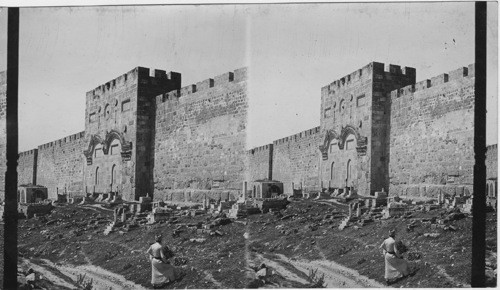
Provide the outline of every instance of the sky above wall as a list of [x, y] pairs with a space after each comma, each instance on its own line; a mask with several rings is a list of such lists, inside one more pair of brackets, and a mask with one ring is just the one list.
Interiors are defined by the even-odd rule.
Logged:
[[[417, 81], [456, 69], [474, 62], [474, 3], [387, 3], [240, 5], [183, 5], [171, 6], [22, 8], [20, 16], [19, 135], [19, 151], [29, 150], [39, 145], [84, 130], [85, 98], [86, 92], [138, 66], [181, 72], [184, 86], [245, 66], [250, 68], [248, 148], [259, 146], [319, 125], [321, 87], [354, 71], [373, 61], [413, 67], [417, 69]], [[489, 48], [488, 111], [487, 144], [497, 144], [497, 77], [497, 3], [489, 3], [489, 12], [494, 12], [488, 27]], [[0, 43], [4, 49], [6, 40], [6, 8], [0, 11]], [[7, 68], [4, 56], [0, 60], [0, 70]]]

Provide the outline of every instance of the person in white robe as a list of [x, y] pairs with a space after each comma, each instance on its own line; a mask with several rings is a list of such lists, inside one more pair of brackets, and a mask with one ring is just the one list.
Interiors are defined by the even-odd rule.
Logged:
[[151, 262], [152, 272], [151, 284], [152, 284], [154, 288], [160, 287], [166, 284], [174, 281], [181, 277], [181, 271], [169, 263], [167, 258], [164, 253], [164, 247], [162, 244], [162, 236], [158, 234], [155, 238], [155, 243], [151, 245], [147, 251], [147, 253]]
[[379, 247], [383, 250], [383, 254], [385, 259], [385, 273], [384, 277], [387, 284], [389, 284], [396, 279], [407, 276], [409, 274], [408, 265], [407, 261], [403, 259], [396, 246], [395, 235], [395, 230], [390, 230], [388, 239], [387, 237]]

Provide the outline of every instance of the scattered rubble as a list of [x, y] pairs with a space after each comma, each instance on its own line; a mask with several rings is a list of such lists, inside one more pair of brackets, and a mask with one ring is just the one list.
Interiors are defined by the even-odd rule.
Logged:
[[[150, 243], [156, 231], [164, 231], [169, 244], [178, 255], [170, 259], [174, 265], [190, 267], [190, 278], [197, 269], [206, 263], [213, 266], [213, 278], [220, 281], [225, 274], [224, 264], [226, 259], [230, 259], [240, 275], [243, 265], [238, 265], [238, 261], [245, 261], [241, 257], [236, 259], [234, 255], [242, 255], [246, 246], [249, 253], [283, 254], [321, 260], [322, 255], [357, 269], [378, 269], [376, 254], [378, 246], [390, 227], [399, 226], [398, 235], [405, 236], [407, 251], [405, 258], [421, 268], [432, 259], [448, 259], [451, 264], [464, 259], [457, 256], [467, 254], [467, 249], [455, 242], [442, 246], [443, 240], [452, 235], [463, 235], [464, 224], [470, 216], [464, 207], [470, 201], [469, 197], [458, 198], [442, 195], [437, 199], [430, 199], [388, 196], [383, 190], [368, 198], [347, 190], [335, 196], [322, 193], [319, 199], [288, 198], [280, 196], [272, 198], [248, 198], [244, 200], [223, 201], [206, 199], [198, 204], [154, 201], [147, 197], [135, 202], [125, 202], [114, 196], [91, 197], [83, 203], [67, 205], [59, 203], [50, 214], [34, 214], [30, 221], [20, 221], [20, 238], [25, 239], [38, 235], [43, 246], [34, 246], [28, 242], [20, 251], [33, 257], [58, 257], [59, 249], [55, 245], [75, 244], [72, 249], [65, 247], [64, 256], [71, 260], [82, 261], [82, 250], [94, 262], [104, 266], [121, 260], [114, 271], [129, 273], [147, 273], [149, 265], [145, 262], [140, 270], [126, 255], [142, 255], [147, 246], [144, 240]], [[95, 248], [103, 246], [104, 241], [114, 244], [100, 255], [92, 254]], [[490, 259], [487, 269], [493, 273], [496, 269], [496, 260]], [[255, 279], [260, 280], [260, 288], [273, 285], [263, 281], [255, 270]], [[88, 213], [85, 217], [74, 218], [85, 208]], [[446, 255], [436, 256], [435, 251], [442, 248]], [[425, 247], [441, 244], [430, 252]], [[187, 287], [188, 284], [178, 284], [174, 287]], [[248, 286], [248, 282], [243, 282], [238, 287]], [[145, 245], [136, 244], [138, 239]], [[449, 274], [457, 271], [451, 268]], [[497, 251], [490, 247], [487, 251]], [[382, 273], [374, 278], [383, 277]], [[212, 269], [208, 265], [205, 271]]]

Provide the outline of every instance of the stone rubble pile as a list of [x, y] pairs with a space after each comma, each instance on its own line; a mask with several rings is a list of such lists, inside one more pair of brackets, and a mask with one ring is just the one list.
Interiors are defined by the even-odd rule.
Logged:
[[[439, 209], [443, 209], [447, 210], [448, 214], [442, 218], [430, 221], [421, 220], [424, 222], [429, 222], [433, 227], [451, 231], [456, 231], [454, 227], [448, 224], [453, 221], [466, 217], [471, 213], [472, 197], [464, 195], [460, 196], [456, 195], [450, 196], [440, 193], [437, 199], [423, 199], [394, 196], [388, 196], [386, 192], [376, 192], [374, 196], [364, 197], [366, 196], [348, 196], [338, 195], [334, 199], [349, 206], [349, 213], [340, 223], [338, 227], [341, 230], [347, 227], [352, 226], [360, 227], [366, 223], [375, 220], [395, 218], [407, 219], [411, 219], [415, 212], [428, 212]], [[415, 223], [409, 223], [406, 228], [410, 231], [415, 227]]]

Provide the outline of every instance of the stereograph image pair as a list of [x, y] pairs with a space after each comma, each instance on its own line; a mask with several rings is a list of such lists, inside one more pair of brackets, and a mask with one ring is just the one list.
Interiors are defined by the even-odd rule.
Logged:
[[[486, 46], [477, 44], [477, 6], [472, 2], [396, 3], [335, 3], [37, 7], [19, 8], [18, 114], [19, 136], [17, 171], [17, 288], [28, 289], [305, 288], [469, 287], [478, 285], [472, 272], [478, 243], [484, 254], [484, 286], [496, 287], [497, 263], [498, 14], [497, 2], [485, 3]], [[2, 53], [0, 63], [0, 159], [0, 171], [7, 171], [9, 77], [7, 53]], [[484, 150], [477, 150], [477, 107], [486, 104]], [[0, 8], [0, 43], [7, 48], [8, 40], [10, 8]], [[472, 212], [482, 196], [484, 237], [479, 240], [473, 226], [479, 218]], [[484, 152], [483, 176], [474, 175], [478, 152]], [[476, 62], [479, 51], [485, 51], [486, 66]], [[478, 84], [486, 75], [485, 96]], [[484, 192], [477, 192], [478, 179], [484, 186]], [[2, 261], [8, 254], [2, 240]], [[1, 174], [0, 183], [13, 182]], [[2, 201], [9, 196], [2, 185]], [[0, 229], [6, 242], [10, 232]]]

